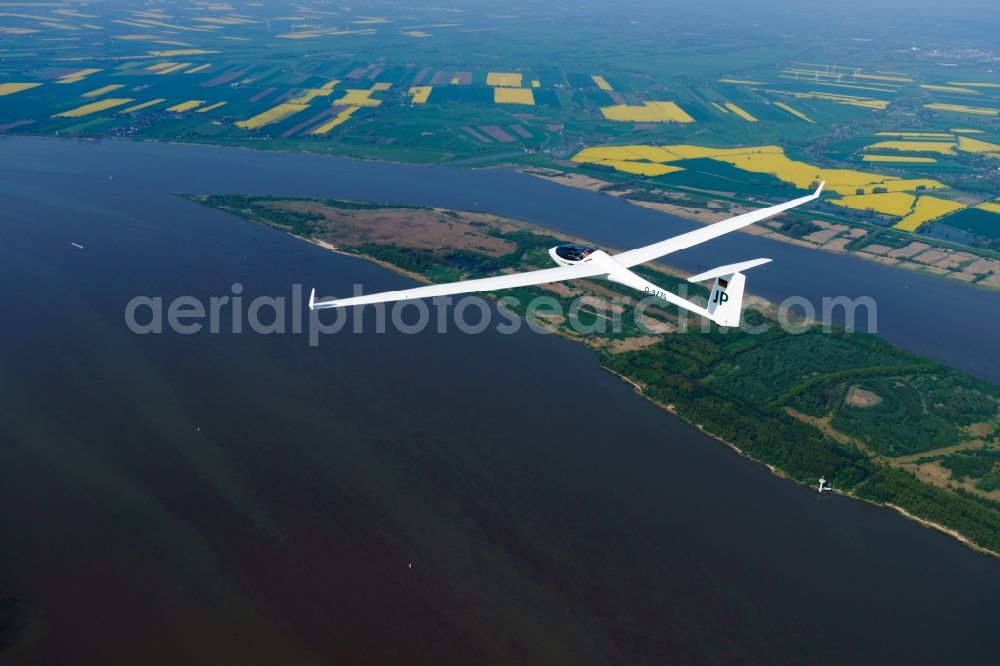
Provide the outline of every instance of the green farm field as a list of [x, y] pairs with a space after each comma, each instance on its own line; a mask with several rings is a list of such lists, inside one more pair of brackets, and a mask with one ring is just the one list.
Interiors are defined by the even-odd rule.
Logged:
[[[720, 149], [775, 147], [820, 176], [835, 171], [866, 182], [862, 187], [831, 188], [827, 201], [884, 191], [886, 181], [903, 181], [910, 206], [867, 198], [819, 208], [822, 221], [868, 234], [876, 230], [916, 242], [906, 266], [1000, 289], [1000, 77], [992, 68], [994, 33], [974, 21], [930, 26], [919, 8], [892, 19], [905, 39], [889, 38], [811, 10], [784, 10], [749, 35], [744, 26], [758, 18], [753, 8], [727, 10], [722, 18], [710, 6], [661, 8], [638, 2], [578, 7], [570, 30], [561, 9], [530, 5], [499, 13], [475, 2], [456, 7], [388, 5], [367, 0], [334, 6], [324, 1], [210, 3], [183, 1], [63, 3], [0, 6], [0, 132], [11, 134], [198, 142], [420, 163], [532, 166], [591, 175], [646, 199], [681, 199], [692, 208], [716, 203], [756, 205], [814, 185], [777, 167], [726, 163], [710, 156], [673, 163], [669, 174], [651, 176], [647, 157], [613, 161], [579, 159], [582, 151], [603, 147], [688, 145]], [[841, 231], [816, 237], [824, 248], [842, 252], [850, 239]]]

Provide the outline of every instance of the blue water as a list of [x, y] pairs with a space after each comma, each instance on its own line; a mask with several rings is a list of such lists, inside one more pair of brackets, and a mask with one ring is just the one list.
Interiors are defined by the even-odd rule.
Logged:
[[[613, 196], [564, 187], [507, 169], [464, 170], [442, 167], [401, 165], [304, 154], [279, 154], [213, 147], [118, 141], [97, 143], [18, 138], [1, 141], [3, 169], [17, 168], [19, 188], [28, 184], [34, 174], [43, 183], [45, 174], [66, 174], [86, 180], [105, 181], [110, 175], [116, 182], [157, 192], [214, 193], [264, 193], [335, 197], [488, 211], [516, 217], [609, 247], [624, 249], [640, 246], [695, 228], [699, 224], [629, 204]], [[771, 257], [776, 261], [749, 274], [748, 289], [778, 302], [790, 297], [803, 297], [821, 314], [823, 297], [873, 298], [877, 305], [877, 332], [898, 346], [992, 381], [1000, 381], [1000, 354], [995, 353], [995, 340], [1000, 339], [1000, 293], [840, 255], [743, 234], [734, 234], [665, 258], [664, 262], [691, 271], [755, 257]], [[867, 328], [866, 310], [860, 308], [855, 325], [863, 331]]]

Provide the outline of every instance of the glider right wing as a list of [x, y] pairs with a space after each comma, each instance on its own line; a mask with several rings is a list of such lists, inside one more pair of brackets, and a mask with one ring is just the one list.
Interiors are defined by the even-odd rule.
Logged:
[[629, 267], [648, 262], [673, 252], [691, 247], [763, 220], [818, 198], [822, 191], [825, 183], [820, 183], [815, 192], [809, 195], [767, 208], [752, 211], [726, 220], [717, 222], [651, 245], [613, 255], [614, 259], [623, 266]]

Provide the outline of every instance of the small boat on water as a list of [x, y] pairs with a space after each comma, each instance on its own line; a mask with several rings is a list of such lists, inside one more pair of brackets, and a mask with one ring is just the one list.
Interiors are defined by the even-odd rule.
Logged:
[[76, 242], [71, 242], [70, 244], [74, 247], [78, 249], [83, 250], [84, 248], [84, 246]]

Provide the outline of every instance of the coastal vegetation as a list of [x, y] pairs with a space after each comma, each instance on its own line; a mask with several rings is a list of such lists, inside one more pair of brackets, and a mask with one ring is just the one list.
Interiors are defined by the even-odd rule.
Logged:
[[[656, 333], [625, 316], [620, 329], [581, 335], [571, 324], [592, 325], [602, 315], [579, 298], [613, 293], [627, 299], [635, 295], [611, 283], [578, 281], [569, 289], [540, 286], [505, 292], [516, 297], [502, 306], [596, 350], [605, 368], [634, 384], [649, 399], [789, 478], [812, 485], [823, 475], [840, 491], [877, 503], [895, 506], [918, 518], [955, 531], [979, 547], [1000, 553], [1000, 387], [896, 348], [875, 336], [802, 323], [794, 331], [778, 324], [772, 305], [757, 300], [744, 314], [754, 333], [681, 321], [677, 312], [653, 307], [646, 314], [658, 328]], [[384, 206], [374, 203], [214, 194], [193, 199], [305, 238], [333, 243], [341, 251], [358, 254], [435, 282], [486, 276], [508, 269], [541, 268], [549, 264], [546, 250], [562, 240], [523, 223], [481, 214], [412, 206]], [[526, 306], [536, 294], [555, 299], [571, 314], [563, 319], [538, 319]], [[689, 287], [676, 273], [646, 266], [638, 270], [651, 281], [673, 291]], [[705, 298], [704, 290], [695, 286], [688, 296]]]

